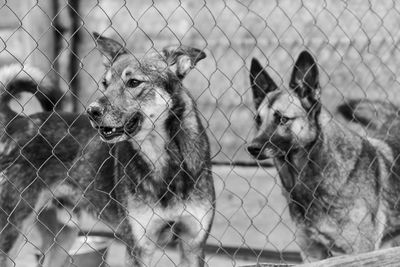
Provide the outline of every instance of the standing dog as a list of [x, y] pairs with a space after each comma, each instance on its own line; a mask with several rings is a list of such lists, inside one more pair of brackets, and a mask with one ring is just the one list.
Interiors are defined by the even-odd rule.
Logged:
[[133, 266], [149, 266], [155, 249], [172, 240], [178, 241], [181, 249], [181, 265], [186, 266], [204, 266], [204, 246], [210, 230], [214, 214], [215, 196], [211, 171], [208, 139], [199, 117], [195, 102], [182, 84], [182, 80], [193, 66], [206, 55], [200, 50], [188, 47], [166, 47], [161, 53], [148, 54], [139, 59], [128, 52], [118, 42], [94, 34], [100, 49], [106, 59], [107, 70], [103, 84], [106, 89], [103, 96], [89, 106], [88, 111], [90, 122], [86, 117], [72, 114], [56, 114], [44, 119], [49, 114], [38, 114], [28, 118], [17, 118], [28, 125], [22, 128], [11, 126], [5, 129], [9, 136], [7, 149], [0, 161], [2, 180], [0, 196], [4, 201], [0, 202], [0, 230], [0, 243], [2, 266], [9, 261], [8, 253], [13, 250], [18, 240], [33, 228], [29, 222], [39, 220], [40, 224], [47, 225], [39, 216], [43, 210], [54, 209], [58, 219], [64, 226], [53, 233], [54, 244], [41, 246], [45, 256], [43, 266], [59, 266], [65, 261], [66, 253], [73, 242], [82, 223], [80, 214], [85, 211], [103, 220], [128, 247], [128, 265]]
[[310, 261], [317, 260], [340, 254], [360, 253], [377, 249], [384, 245], [394, 245], [388, 238], [400, 227], [400, 209], [398, 205], [398, 193], [400, 189], [398, 155], [400, 151], [400, 140], [397, 136], [400, 124], [398, 119], [391, 124], [393, 135], [384, 139], [365, 138], [337, 123], [322, 106], [320, 100], [321, 91], [317, 64], [309, 53], [305, 51], [300, 54], [295, 64], [288, 88], [279, 88], [256, 60], [252, 61], [250, 78], [256, 110], [257, 134], [247, 148], [250, 154], [257, 160], [272, 158], [277, 169], [288, 201], [290, 214], [297, 226], [296, 241], [300, 246], [304, 260]]
[[[204, 266], [204, 247], [214, 216], [215, 195], [211, 171], [209, 144], [194, 101], [182, 84], [182, 80], [196, 63], [205, 57], [205, 53], [195, 48], [183, 47], [167, 47], [160, 53], [146, 55], [139, 61], [115, 41], [95, 35], [106, 58], [106, 72], [103, 83], [106, 89], [103, 96], [89, 106], [88, 113], [93, 127], [98, 130], [103, 141], [109, 143], [119, 143], [112, 152], [113, 157], [117, 159], [114, 176], [115, 200], [123, 205], [119, 210], [120, 217], [124, 220], [126, 241], [129, 246], [132, 264], [149, 266], [152, 255], [163, 235], [172, 229], [172, 238], [179, 240], [182, 254], [182, 265], [187, 266]], [[97, 168], [89, 168], [86, 164], [83, 169], [85, 177], [93, 177]], [[85, 155], [90, 159], [96, 156], [96, 148]], [[100, 167], [101, 161], [96, 163]]]

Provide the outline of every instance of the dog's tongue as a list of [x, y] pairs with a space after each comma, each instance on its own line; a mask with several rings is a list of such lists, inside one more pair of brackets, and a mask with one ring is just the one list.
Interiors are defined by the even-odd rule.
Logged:
[[278, 169], [279, 171], [279, 175], [281, 179], [282, 184], [286, 191], [289, 192], [292, 190], [295, 185], [297, 176], [293, 171], [293, 169], [289, 163], [284, 159], [280, 159], [276, 161], [280, 165]]
[[143, 116], [141, 113], [137, 112], [132, 117], [125, 125], [124, 130], [125, 128], [125, 132], [132, 136], [133, 135], [134, 135], [140, 130], [141, 124], [143, 120]]

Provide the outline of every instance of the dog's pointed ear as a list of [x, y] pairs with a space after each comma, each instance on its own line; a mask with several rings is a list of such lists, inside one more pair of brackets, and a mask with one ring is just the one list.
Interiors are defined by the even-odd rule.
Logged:
[[251, 63], [250, 72], [250, 82], [252, 89], [253, 95], [253, 99], [256, 109], [257, 109], [268, 93], [273, 91], [277, 89], [277, 85], [275, 83], [261, 65], [257, 59], [253, 58]]
[[163, 48], [162, 53], [172, 71], [174, 71], [179, 79], [183, 79], [187, 74], [198, 62], [206, 57], [206, 53], [201, 50], [196, 48], [185, 46], [170, 46]]
[[93, 32], [93, 36], [97, 44], [100, 51], [103, 55], [105, 58], [105, 64], [107, 65], [111, 65], [120, 55], [128, 53], [124, 46], [122, 45], [118, 42], [112, 39], [102, 36], [96, 32]]
[[319, 83], [319, 73], [317, 64], [311, 54], [307, 50], [300, 53], [294, 67], [289, 85], [291, 89], [295, 91], [300, 98], [311, 97], [315, 99], [319, 99], [320, 92]]
[[319, 84], [319, 72], [317, 64], [314, 59], [312, 55], [307, 51], [300, 52], [300, 54], [295, 64], [292, 74], [289, 86], [292, 90], [294, 90], [301, 100], [302, 104], [305, 108], [309, 110], [310, 114], [318, 114], [321, 108], [321, 104], [320, 100], [321, 90]]

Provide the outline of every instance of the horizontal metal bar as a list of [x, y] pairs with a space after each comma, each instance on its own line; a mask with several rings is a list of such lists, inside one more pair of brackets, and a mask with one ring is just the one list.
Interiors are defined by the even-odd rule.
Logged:
[[274, 165], [272, 161], [259, 162], [243, 161], [212, 161], [212, 165], [217, 166], [231, 166], [250, 167], [265, 167], [270, 168], [268, 167], [273, 167]]
[[[259, 249], [239, 247], [208, 244], [205, 247], [205, 253], [209, 255], [216, 255], [232, 259], [241, 260], [245, 260], [257, 262], [261, 262], [282, 263], [282, 262], [295, 264], [302, 262], [301, 257], [299, 252], [293, 251], [276, 251]], [[80, 235], [83, 236], [99, 236], [103, 237], [116, 239], [117, 241], [122, 240], [119, 236], [111, 232], [95, 232], [85, 233], [81, 232]], [[176, 248], [176, 244], [172, 244], [167, 248], [174, 249]]]

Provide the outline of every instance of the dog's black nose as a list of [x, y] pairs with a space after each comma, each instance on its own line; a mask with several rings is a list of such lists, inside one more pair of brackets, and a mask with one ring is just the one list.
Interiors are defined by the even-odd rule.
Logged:
[[97, 121], [101, 119], [103, 115], [103, 109], [101, 107], [97, 106], [90, 106], [87, 108], [87, 112], [89, 116], [92, 120]]
[[257, 157], [259, 156], [262, 150], [262, 146], [257, 144], [249, 144], [251, 145], [247, 146], [247, 150], [252, 156]]

